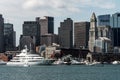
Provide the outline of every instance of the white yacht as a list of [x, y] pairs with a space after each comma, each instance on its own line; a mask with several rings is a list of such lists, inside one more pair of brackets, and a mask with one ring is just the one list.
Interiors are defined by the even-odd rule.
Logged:
[[14, 57], [12, 57], [14, 58], [10, 60], [7, 64], [7, 65], [12, 66], [25, 66], [38, 65], [43, 64], [45, 61], [44, 57], [41, 57], [37, 54], [32, 54], [29, 52], [28, 51], [27, 46], [26, 48], [22, 50], [20, 54], [19, 54]]

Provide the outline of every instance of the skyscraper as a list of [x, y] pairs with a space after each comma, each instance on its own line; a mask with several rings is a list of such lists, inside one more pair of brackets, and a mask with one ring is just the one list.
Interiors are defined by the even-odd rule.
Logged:
[[112, 42], [113, 40], [113, 46], [116, 47], [120, 47], [120, 35], [119, 37], [120, 33], [120, 27], [116, 28], [112, 28], [113, 35], [112, 38], [113, 36]]
[[[26, 36], [33, 37], [30, 39], [33, 39], [33, 42], [35, 46], [39, 46], [40, 44], [40, 24], [36, 21], [25, 21], [23, 25], [23, 34], [21, 38], [22, 40], [22, 37]], [[31, 42], [32, 41], [27, 40], [30, 42]], [[30, 45], [32, 43], [28, 44]], [[21, 40], [20, 39], [20, 41], [21, 41]], [[28, 42], [27, 41], [27, 43], [28, 43]], [[25, 43], [24, 42], [24, 44], [25, 44]], [[21, 43], [21, 45], [22, 45], [22, 44]], [[28, 45], [27, 44], [27, 46], [28, 46]]]
[[40, 33], [41, 35], [50, 34], [48, 33], [53, 34], [54, 34], [54, 17], [45, 16], [43, 19], [41, 19], [38, 17], [37, 16], [36, 21], [38, 21], [40, 24], [41, 26], [40, 29], [41, 27], [40, 31], [41, 29]]
[[116, 13], [112, 15], [110, 19], [110, 26], [113, 28], [120, 28], [120, 13]]
[[16, 44], [16, 40], [15, 37], [16, 39], [15, 35], [16, 37], [15, 32], [13, 26], [13, 24], [7, 23], [5, 23], [4, 26], [4, 37], [5, 41], [4, 39], [5, 43], [5, 50], [13, 50], [15, 48]]
[[[47, 40], [43, 41], [46, 38], [44, 36], [46, 36], [46, 35], [51, 35], [54, 34], [54, 17], [45, 16], [44, 18], [37, 17], [36, 20], [42, 26], [40, 27], [40, 40], [41, 40], [40, 43], [42, 45], [42, 44], [46, 44], [47, 45], [46, 43], [47, 43]], [[46, 41], [46, 42], [45, 42]]]
[[90, 22], [78, 22], [74, 23], [74, 44], [76, 48], [78, 48], [82, 47], [87, 48], [88, 46], [89, 34]]
[[110, 14], [105, 14], [107, 15], [99, 15], [98, 18], [98, 26], [110, 26]]
[[0, 53], [4, 52], [5, 51], [4, 46], [4, 20], [1, 14], [0, 15]]
[[96, 13], [93, 13], [90, 20], [90, 24], [89, 35], [89, 50], [92, 52], [94, 52], [95, 48], [95, 41], [97, 38], [97, 34], [98, 36], [97, 31], [97, 20], [95, 14]]
[[73, 20], [70, 19], [72, 18], [67, 18], [67, 19], [63, 21], [65, 22], [61, 22], [60, 25], [58, 33], [59, 35], [59, 42], [61, 43], [59, 43], [61, 47], [69, 48], [73, 47]]
[[110, 20], [110, 24], [112, 28], [113, 34], [113, 46], [118, 47], [120, 47], [120, 36], [119, 38], [120, 32], [120, 13], [116, 13], [112, 15]]

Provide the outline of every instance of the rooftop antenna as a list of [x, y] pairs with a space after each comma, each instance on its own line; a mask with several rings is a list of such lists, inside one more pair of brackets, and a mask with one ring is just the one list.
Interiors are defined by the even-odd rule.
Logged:
[[5, 22], [8, 23], [9, 23], [9, 19], [6, 19]]
[[32, 49], [32, 44], [30, 42], [30, 52]]

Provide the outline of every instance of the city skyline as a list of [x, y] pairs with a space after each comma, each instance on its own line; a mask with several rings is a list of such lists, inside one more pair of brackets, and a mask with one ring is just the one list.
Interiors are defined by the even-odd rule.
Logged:
[[54, 31], [57, 35], [58, 31], [58, 27], [60, 26], [60, 22], [69, 17], [75, 22], [86, 21], [90, 21], [89, 19], [93, 11], [94, 13], [95, 11], [96, 15], [109, 14], [113, 14], [120, 11], [119, 7], [119, 3], [120, 1], [116, 0], [106, 0], [106, 2], [102, 0], [79, 0], [75, 1], [73, 0], [69, 0], [69, 2], [66, 0], [59, 0], [55, 1], [53, 0], [49, 0], [49, 2], [48, 4], [48, 0], [21, 0], [19, 1], [15, 0], [9, 1], [11, 0], [3, 0], [5, 1], [0, 1], [0, 12], [5, 20], [5, 22], [8, 22], [13, 24], [16, 32], [17, 40], [17, 44], [18, 46], [20, 34], [22, 34], [22, 25], [24, 21], [34, 21], [34, 17], [52, 16], [55, 18], [55, 29]]

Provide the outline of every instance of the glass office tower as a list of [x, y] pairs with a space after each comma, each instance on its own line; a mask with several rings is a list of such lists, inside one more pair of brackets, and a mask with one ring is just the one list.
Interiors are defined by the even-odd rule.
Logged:
[[120, 47], [120, 36], [119, 38], [120, 32], [120, 13], [116, 13], [112, 15], [110, 20], [110, 24], [112, 28], [113, 34], [113, 45], [119, 47]]
[[105, 14], [107, 15], [99, 15], [98, 18], [98, 26], [106, 26], [104, 25], [110, 26], [110, 14]]

